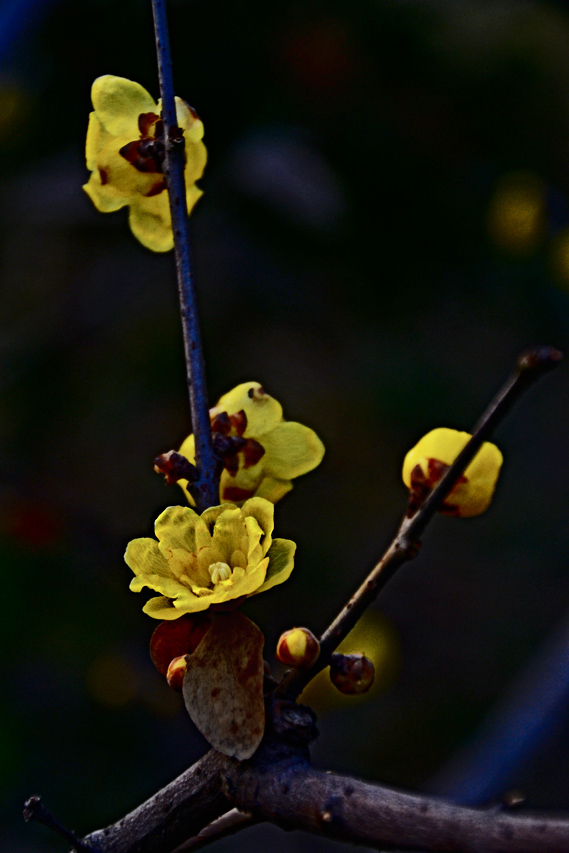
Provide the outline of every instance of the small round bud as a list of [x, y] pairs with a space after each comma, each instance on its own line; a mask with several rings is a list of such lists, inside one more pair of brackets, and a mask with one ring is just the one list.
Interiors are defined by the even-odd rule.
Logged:
[[178, 656], [171, 661], [168, 667], [166, 676], [169, 686], [177, 691], [181, 691], [185, 674], [187, 667], [185, 656]]
[[354, 654], [346, 655], [335, 653], [332, 657], [330, 667], [330, 678], [335, 687], [342, 693], [349, 695], [366, 693], [371, 687], [375, 677], [375, 667], [371, 660], [362, 654]]
[[276, 656], [278, 660], [287, 665], [299, 668], [308, 668], [314, 664], [320, 653], [320, 645], [317, 639], [311, 631], [305, 628], [293, 628], [283, 633], [280, 638], [277, 645]]

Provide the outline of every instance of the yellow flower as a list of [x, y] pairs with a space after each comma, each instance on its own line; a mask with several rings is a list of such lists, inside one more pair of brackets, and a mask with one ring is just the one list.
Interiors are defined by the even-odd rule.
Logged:
[[[160, 117], [161, 107], [139, 83], [109, 74], [95, 79], [91, 93], [94, 110], [90, 115], [86, 144], [86, 164], [92, 174], [83, 188], [100, 212], [112, 212], [129, 205], [129, 222], [132, 232], [143, 245], [156, 252], [168, 251], [174, 246], [168, 197], [163, 171], [164, 135], [163, 123]], [[176, 96], [177, 122], [184, 133], [186, 162], [185, 171], [188, 211], [192, 209], [202, 192], [194, 183], [202, 176], [207, 156], [203, 141], [203, 125], [192, 108]]]
[[[239, 504], [253, 496], [259, 496], [275, 503], [292, 489], [292, 479], [312, 470], [321, 462], [324, 454], [324, 446], [313, 430], [299, 423], [285, 421], [282, 416], [282, 406], [276, 399], [267, 394], [258, 382], [248, 382], [239, 385], [223, 396], [210, 412], [212, 430], [226, 436], [241, 437], [246, 441], [238, 452], [226, 455], [220, 481], [220, 500]], [[190, 435], [183, 443], [179, 452], [191, 462], [195, 462], [194, 436]], [[187, 480], [178, 480], [190, 503], [195, 504], [186, 488]]]
[[[421, 502], [472, 437], [468, 433], [446, 428], [438, 428], [425, 435], [405, 457], [402, 474], [405, 485], [410, 488], [414, 496]], [[448, 515], [467, 517], [478, 515], [484, 512], [490, 504], [503, 459], [501, 452], [493, 443], [485, 442], [445, 500], [440, 511]]]
[[157, 619], [172, 620], [184, 614], [207, 610], [211, 605], [221, 605], [265, 591], [287, 579], [293, 568], [296, 543], [285, 539], [272, 539], [274, 506], [269, 501], [256, 497], [245, 503], [242, 508], [229, 503], [207, 509], [201, 516], [188, 507], [169, 507], [155, 521], [155, 531], [158, 541], [151, 538], [142, 538], [131, 541], [126, 549], [125, 560], [136, 576], [130, 583], [131, 590], [138, 592], [145, 586], [162, 594], [149, 600], [142, 611]]

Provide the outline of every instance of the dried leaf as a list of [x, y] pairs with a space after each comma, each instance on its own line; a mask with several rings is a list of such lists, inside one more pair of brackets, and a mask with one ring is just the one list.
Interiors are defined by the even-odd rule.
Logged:
[[224, 754], [241, 760], [251, 757], [262, 739], [265, 719], [264, 712], [263, 689], [264, 664], [262, 655], [264, 636], [258, 627], [239, 612], [216, 614], [210, 628], [195, 651], [186, 657], [188, 665], [183, 686], [183, 694], [186, 707], [193, 722], [212, 746]]

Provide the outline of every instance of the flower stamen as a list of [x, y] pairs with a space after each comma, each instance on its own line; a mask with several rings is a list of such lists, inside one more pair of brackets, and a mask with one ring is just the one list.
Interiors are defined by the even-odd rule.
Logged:
[[227, 580], [231, 577], [232, 571], [229, 565], [223, 562], [217, 562], [207, 567], [213, 584], [215, 585], [222, 581]]

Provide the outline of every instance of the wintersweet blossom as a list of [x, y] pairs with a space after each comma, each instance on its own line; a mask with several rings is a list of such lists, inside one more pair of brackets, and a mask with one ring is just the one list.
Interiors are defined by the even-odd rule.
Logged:
[[285, 539], [272, 539], [274, 507], [269, 501], [256, 497], [247, 501], [241, 508], [229, 503], [207, 509], [200, 515], [188, 507], [168, 507], [155, 522], [156, 539], [142, 538], [130, 541], [124, 559], [135, 575], [130, 585], [131, 590], [138, 592], [145, 586], [160, 593], [158, 597], [151, 598], [142, 609], [155, 619], [173, 620], [184, 614], [207, 610], [211, 605], [221, 605], [265, 591], [287, 579], [293, 568], [296, 543]]
[[[94, 111], [90, 113], [86, 144], [86, 164], [92, 174], [83, 188], [100, 212], [112, 212], [129, 205], [129, 224], [133, 233], [144, 246], [156, 252], [168, 251], [174, 246], [168, 196], [163, 170], [164, 144], [164, 126], [161, 117], [161, 101], [156, 102], [140, 84], [122, 77], [105, 75], [94, 80], [91, 94]], [[187, 205], [190, 212], [203, 192], [194, 183], [202, 176], [207, 157], [206, 149], [202, 141], [204, 127], [193, 108], [176, 96], [177, 122], [184, 135], [186, 164], [185, 171]]]
[[[437, 428], [425, 435], [405, 457], [402, 474], [404, 483], [416, 495], [424, 498], [442, 476], [446, 469], [456, 458], [471, 438], [470, 434], [447, 428]], [[463, 517], [475, 516], [484, 512], [490, 505], [503, 459], [501, 452], [493, 443], [485, 442], [447, 497], [443, 503], [440, 511], [444, 514]]]
[[[284, 420], [281, 404], [273, 397], [266, 393], [258, 382], [247, 382], [237, 386], [219, 399], [216, 406], [210, 410], [212, 430], [226, 436], [240, 437], [245, 440], [242, 447], [236, 452], [225, 457], [220, 482], [220, 500], [239, 504], [253, 496], [258, 496], [275, 503], [294, 487], [291, 480], [314, 469], [322, 460], [324, 453], [324, 445], [313, 430], [299, 423]], [[178, 451], [191, 462], [195, 461], [194, 435], [189, 435]], [[178, 480], [190, 503], [194, 503], [187, 489], [187, 480]]]

